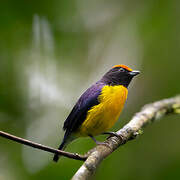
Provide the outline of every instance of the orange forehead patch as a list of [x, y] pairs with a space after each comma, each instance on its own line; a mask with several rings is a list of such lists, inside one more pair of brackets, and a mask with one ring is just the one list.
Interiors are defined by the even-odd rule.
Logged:
[[111, 68], [120, 67], [121, 67], [129, 71], [134, 71], [132, 69], [125, 65], [119, 64], [121, 65], [116, 65]]

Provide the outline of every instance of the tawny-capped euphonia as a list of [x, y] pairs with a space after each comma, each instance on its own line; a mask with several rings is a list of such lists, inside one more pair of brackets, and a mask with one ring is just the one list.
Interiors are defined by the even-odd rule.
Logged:
[[[106, 132], [110, 134], [115, 134], [112, 132], [107, 132], [115, 123], [118, 119], [125, 103], [127, 97], [128, 91], [128, 86], [131, 82], [132, 78], [140, 73], [139, 71], [134, 71], [130, 68], [124, 65], [115, 65], [98, 81], [85, 91], [81, 96], [73, 108], [66, 120], [65, 120], [63, 128], [65, 131], [64, 137], [62, 142], [58, 149], [63, 150], [67, 145], [69, 143], [75, 139], [82, 136], [90, 136], [98, 145], [98, 141], [95, 140], [94, 136], [105, 133]], [[60, 157], [56, 153], [53, 159], [56, 163]]]

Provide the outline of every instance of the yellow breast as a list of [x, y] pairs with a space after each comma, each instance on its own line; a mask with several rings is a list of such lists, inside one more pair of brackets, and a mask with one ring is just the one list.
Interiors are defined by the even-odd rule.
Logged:
[[85, 120], [82, 124], [78, 130], [78, 135], [83, 136], [92, 135], [94, 136], [102, 133], [110, 129], [115, 123], [117, 121], [120, 114], [122, 110], [127, 97], [128, 91], [125, 87], [120, 85], [116, 86], [109, 86], [107, 85], [102, 88], [102, 90], [101, 94], [98, 99], [100, 103], [99, 104], [94, 106], [88, 111], [87, 116]]

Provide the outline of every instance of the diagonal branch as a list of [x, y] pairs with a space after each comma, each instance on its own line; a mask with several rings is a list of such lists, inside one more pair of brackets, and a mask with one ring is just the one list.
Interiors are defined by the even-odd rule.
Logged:
[[119, 138], [115, 136], [109, 138], [105, 141], [106, 145], [99, 145], [92, 149], [85, 155], [80, 155], [76, 153], [71, 153], [56, 149], [43, 145], [24, 139], [7, 133], [2, 131], [0, 131], [0, 136], [13, 141], [38, 149], [52, 153], [55, 153], [73, 159], [85, 161], [83, 165], [80, 168], [75, 174], [72, 179], [73, 180], [87, 180], [93, 175], [101, 161], [107, 157], [109, 155], [121, 145], [126, 143], [128, 141], [136, 138], [138, 134], [140, 134], [142, 128], [146, 125], [168, 114], [180, 114], [180, 96], [175, 97], [155, 102], [151, 104], [145, 105], [139, 113], [135, 114], [131, 121], [116, 133], [119, 135]]
[[95, 172], [97, 168], [100, 164], [102, 160], [106, 158], [108, 156], [121, 145], [132, 139], [135, 139], [138, 134], [140, 134], [141, 130], [144, 126], [157, 120], [168, 114], [180, 114], [180, 96], [175, 97], [158, 101], [151, 104], [145, 105], [139, 113], [135, 114], [131, 121], [116, 133], [121, 137], [119, 138], [114, 136], [107, 139], [105, 142], [107, 146], [103, 145], [99, 145], [92, 149], [88, 152], [88, 157], [87, 159], [75, 174], [72, 179], [73, 180], [86, 180], [90, 179]]
[[76, 153], [71, 153], [56, 149], [50, 147], [37, 143], [21, 138], [10, 134], [2, 131], [0, 131], [0, 136], [5, 138], [19, 143], [22, 144], [33, 147], [34, 148], [38, 149], [52, 153], [54, 153], [70, 158], [74, 159], [79, 160], [85, 161], [87, 158], [87, 156], [80, 155]]

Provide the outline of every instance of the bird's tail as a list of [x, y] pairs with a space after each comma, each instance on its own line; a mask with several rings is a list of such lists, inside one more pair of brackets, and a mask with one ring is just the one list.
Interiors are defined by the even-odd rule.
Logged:
[[[75, 139], [76, 139], [76, 137], [72, 135], [68, 134], [70, 133], [66, 131], [65, 135], [64, 136], [63, 140], [58, 149], [60, 150], [64, 150], [66, 148], [67, 144], [68, 144]], [[56, 162], [58, 161], [61, 156], [62, 155], [55, 154], [53, 158], [53, 161]]]
[[[61, 150], [65, 149], [65, 147], [66, 141], [64, 139], [63, 141], [60, 145], [58, 149]], [[59, 160], [60, 155], [56, 154], [55, 154], [53, 158], [53, 161], [56, 162]]]

